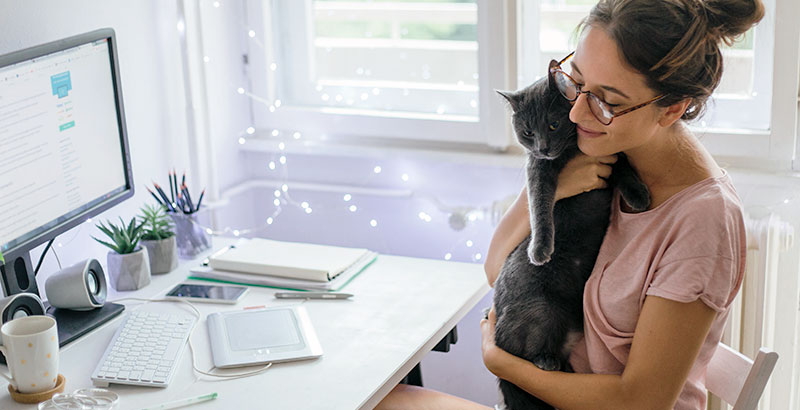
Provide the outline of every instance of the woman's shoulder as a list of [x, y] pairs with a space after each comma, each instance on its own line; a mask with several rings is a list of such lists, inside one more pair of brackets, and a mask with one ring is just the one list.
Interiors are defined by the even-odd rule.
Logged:
[[[741, 203], [728, 173], [723, 169], [719, 169], [719, 173], [711, 173], [691, 179], [684, 180], [684, 182], [657, 189], [651, 189], [652, 204], [649, 210], [636, 214], [629, 214], [636, 216], [648, 214], [663, 217], [674, 214], [717, 214], [721, 211], [728, 212], [741, 211]], [[622, 210], [628, 217], [629, 213], [622, 200]]]
[[737, 213], [741, 212], [742, 205], [733, 183], [728, 173], [724, 169], [720, 169], [719, 175], [712, 175], [686, 187], [674, 195], [675, 199], [673, 206], [674, 210], [680, 212], [690, 212], [694, 214], [709, 215], [713, 215], [726, 214], [732, 212]]
[[689, 187], [670, 199], [659, 218], [665, 246], [680, 251], [671, 255], [672, 257], [706, 255], [715, 255], [738, 259], [746, 243], [743, 207], [728, 173], [724, 170], [722, 175], [705, 179]]

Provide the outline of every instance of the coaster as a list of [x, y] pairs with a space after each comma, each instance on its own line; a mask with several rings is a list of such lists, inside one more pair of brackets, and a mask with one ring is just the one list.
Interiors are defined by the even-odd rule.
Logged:
[[13, 388], [9, 383], [8, 389], [11, 396], [16, 402], [26, 404], [34, 404], [48, 400], [58, 393], [63, 393], [65, 386], [65, 377], [59, 373], [55, 387], [46, 391], [35, 393], [20, 393], [13, 389]]

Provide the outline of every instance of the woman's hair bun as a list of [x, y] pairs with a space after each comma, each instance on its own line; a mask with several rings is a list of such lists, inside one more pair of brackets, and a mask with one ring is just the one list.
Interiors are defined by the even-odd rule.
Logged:
[[760, 0], [698, 0], [708, 20], [709, 35], [713, 36], [729, 45], [763, 18], [765, 11], [763, 4]]

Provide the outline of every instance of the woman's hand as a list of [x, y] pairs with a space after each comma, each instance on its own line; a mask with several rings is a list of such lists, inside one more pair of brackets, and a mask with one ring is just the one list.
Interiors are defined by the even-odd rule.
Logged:
[[596, 189], [606, 188], [608, 184], [606, 180], [611, 174], [612, 170], [612, 166], [617, 160], [617, 154], [613, 155], [600, 157], [591, 157], [579, 152], [578, 155], [571, 159], [560, 172], [558, 179], [558, 184], [555, 197], [556, 201]]
[[508, 353], [496, 346], [495, 341], [495, 333], [496, 317], [493, 305], [486, 318], [482, 319], [480, 323], [482, 340], [481, 347], [483, 360], [488, 370], [500, 378], [500, 372], [502, 361]]

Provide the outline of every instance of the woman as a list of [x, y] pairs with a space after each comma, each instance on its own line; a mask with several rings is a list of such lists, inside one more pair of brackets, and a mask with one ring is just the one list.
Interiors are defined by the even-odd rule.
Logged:
[[[494, 312], [481, 322], [483, 359], [489, 371], [560, 409], [705, 409], [705, 368], [720, 339], [730, 304], [741, 286], [746, 248], [741, 204], [730, 179], [685, 124], [700, 114], [723, 73], [719, 42], [730, 42], [758, 22], [765, 12], [760, 0], [601, 0], [584, 22], [575, 53], [554, 71], [562, 85], [562, 93], [574, 103], [569, 119], [578, 125], [578, 145], [583, 154], [571, 161], [559, 176], [557, 200], [604, 186], [617, 152], [624, 152], [652, 194], [652, 205], [646, 212], [632, 213], [615, 192], [609, 228], [584, 293], [584, 338], [576, 344], [569, 361], [577, 373], [547, 372], [498, 348], [494, 343]], [[507, 255], [530, 233], [527, 198], [524, 190], [503, 218], [492, 239], [485, 266], [489, 283], [493, 284]], [[385, 409], [478, 409], [487, 407], [438, 392], [399, 384], [377, 408]]]

